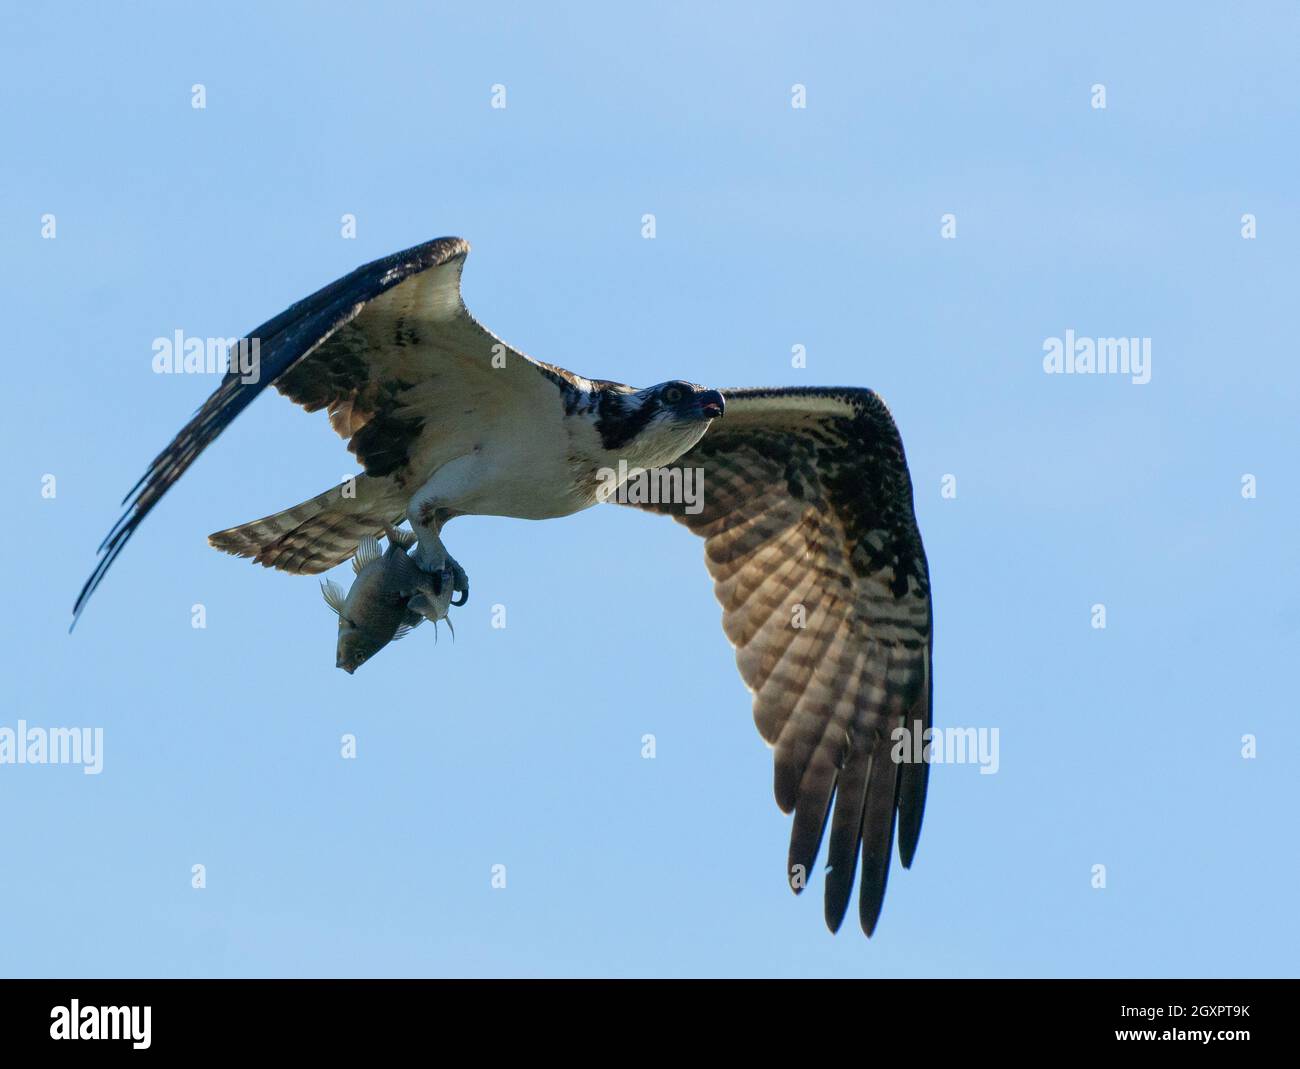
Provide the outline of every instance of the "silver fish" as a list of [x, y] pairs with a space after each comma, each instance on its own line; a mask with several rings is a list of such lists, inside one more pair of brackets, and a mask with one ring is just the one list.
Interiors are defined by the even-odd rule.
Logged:
[[415, 534], [399, 531], [386, 524], [388, 549], [381, 553], [378, 540], [371, 535], [362, 539], [353, 561], [356, 578], [347, 594], [332, 580], [322, 581], [322, 593], [327, 604], [339, 616], [336, 665], [350, 674], [390, 642], [401, 638], [425, 619], [444, 619], [451, 599], [454, 578], [449, 570], [431, 574], [421, 570], [406, 551], [416, 541]]

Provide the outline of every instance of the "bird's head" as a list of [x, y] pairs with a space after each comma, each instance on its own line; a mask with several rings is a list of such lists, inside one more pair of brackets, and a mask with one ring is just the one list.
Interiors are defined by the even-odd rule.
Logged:
[[680, 380], [672, 380], [642, 389], [623, 392], [608, 391], [602, 398], [598, 410], [597, 428], [606, 451], [626, 458], [630, 464], [652, 467], [670, 464], [694, 446], [704, 434], [712, 420], [722, 417], [725, 407], [723, 395], [718, 391]]

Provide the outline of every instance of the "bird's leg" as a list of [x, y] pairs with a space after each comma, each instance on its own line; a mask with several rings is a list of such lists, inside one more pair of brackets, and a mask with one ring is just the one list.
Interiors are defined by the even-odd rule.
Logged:
[[466, 572], [448, 553], [440, 537], [441, 529], [447, 518], [447, 510], [440, 508], [433, 497], [425, 492], [422, 491], [413, 498], [408, 509], [408, 518], [417, 537], [417, 544], [414, 555], [415, 561], [422, 571], [439, 576], [439, 594], [443, 575], [450, 577], [452, 590], [451, 606], [462, 606], [468, 601], [468, 578]]
[[446, 518], [440, 512], [437, 501], [429, 492], [428, 485], [412, 498], [408, 506], [407, 516], [417, 540], [414, 558], [421, 569], [430, 573], [440, 572], [446, 567], [449, 557], [439, 534]]
[[442, 572], [447, 568], [450, 557], [435, 527], [423, 528], [412, 521], [412, 526], [418, 538], [413, 557], [421, 570], [431, 574]]

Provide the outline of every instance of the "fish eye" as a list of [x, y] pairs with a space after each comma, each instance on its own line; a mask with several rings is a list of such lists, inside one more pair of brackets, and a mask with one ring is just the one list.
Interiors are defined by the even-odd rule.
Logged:
[[674, 385], [670, 385], [664, 389], [661, 396], [664, 402], [671, 405], [679, 404], [685, 395], [683, 390], [680, 386]]

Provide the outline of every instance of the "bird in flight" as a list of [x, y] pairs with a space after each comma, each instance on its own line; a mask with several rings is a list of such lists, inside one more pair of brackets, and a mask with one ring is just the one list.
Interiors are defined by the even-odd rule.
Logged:
[[422, 569], [455, 576], [457, 605], [468, 597], [468, 576], [442, 545], [443, 526], [459, 515], [489, 515], [541, 520], [573, 514], [608, 497], [609, 475], [676, 466], [702, 473], [702, 505], [628, 494], [626, 504], [672, 516], [704, 539], [705, 557], [759, 732], [775, 752], [775, 801], [793, 820], [786, 877], [796, 894], [806, 886], [828, 825], [830, 832], [824, 887], [825, 921], [833, 932], [842, 924], [860, 867], [859, 920], [869, 937], [879, 918], [896, 833], [902, 865], [912, 863], [922, 822], [929, 764], [893, 757], [897, 729], [920, 734], [932, 726], [932, 625], [929, 577], [901, 438], [884, 402], [869, 389], [846, 387], [713, 390], [679, 379], [644, 388], [585, 377], [523, 355], [477, 323], [461, 301], [460, 278], [470, 245], [443, 237], [364, 265], [285, 310], [248, 335], [260, 354], [259, 374], [250, 377], [234, 367], [133, 488], [74, 607], [74, 622], [142, 520], [204, 450], [268, 384], [312, 413], [323, 408], [365, 473], [280, 512], [208, 536], [213, 547], [289, 573], [319, 574], [354, 556], [360, 543], [407, 519], [417, 539], [413, 557]]

